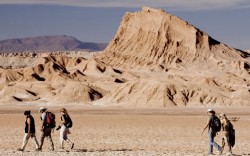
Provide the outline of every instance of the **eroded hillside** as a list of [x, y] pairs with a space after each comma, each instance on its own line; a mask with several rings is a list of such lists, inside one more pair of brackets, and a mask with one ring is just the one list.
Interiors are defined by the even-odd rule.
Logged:
[[[105, 50], [94, 55], [87, 55], [70, 53], [66, 54], [51, 54], [45, 53], [33, 56], [20, 56], [21, 54], [16, 55], [14, 59], [9, 56], [2, 56], [0, 63], [4, 62], [13, 68], [6, 68], [9, 66], [2, 66], [0, 70], [0, 103], [4, 104], [9, 103], [44, 104], [76, 104], [107, 106], [111, 105], [127, 107], [151, 107], [192, 106], [212, 105], [221, 106], [250, 106], [250, 55], [248, 52], [237, 50], [217, 41], [204, 32], [177, 17], [170, 14], [162, 10], [145, 7], [140, 12], [130, 13], [126, 13], [123, 18], [116, 34]], [[22, 59], [25, 66], [16, 65]]]

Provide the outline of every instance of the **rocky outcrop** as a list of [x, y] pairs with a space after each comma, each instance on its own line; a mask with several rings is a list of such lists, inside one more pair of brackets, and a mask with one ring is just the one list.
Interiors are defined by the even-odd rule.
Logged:
[[249, 105], [249, 91], [250, 81], [249, 77], [250, 69], [250, 54], [243, 51], [234, 49], [214, 39], [204, 32], [177, 17], [170, 14], [162, 10], [145, 7], [140, 12], [130, 13], [126, 13], [123, 18], [115, 36], [103, 53], [97, 56], [103, 62], [123, 71], [130, 71], [129, 76], [133, 75], [133, 80], [115, 89], [118, 92], [112, 92], [103, 98], [114, 102], [111, 103], [118, 103], [126, 105], [139, 106], [143, 105], [160, 107], [171, 106], [196, 105]]
[[224, 44], [212, 38], [206, 33], [198, 29], [177, 17], [165, 12], [162, 10], [145, 7], [140, 12], [132, 13], [126, 13], [123, 18], [119, 28], [114, 38], [110, 43], [103, 54], [99, 56], [100, 59], [109, 64], [116, 67], [128, 69], [132, 68], [134, 69], [149, 68], [155, 71], [165, 71], [171, 68], [190, 68], [190, 66], [194, 66], [205, 65], [208, 70], [212, 66], [216, 66], [222, 70], [230, 70], [223, 68], [228, 68], [237, 70], [239, 63], [241, 69], [244, 69], [242, 65], [246, 62], [245, 59], [250, 56], [250, 54], [231, 48]]
[[[174, 16], [161, 10], [144, 7], [141, 12], [131, 13], [126, 13], [114, 38], [103, 52], [93, 55], [89, 53], [87, 54], [70, 52], [64, 53], [59, 52], [36, 54], [31, 53], [23, 54], [3, 54], [0, 58], [0, 63], [4, 65], [0, 69], [0, 103], [51, 104], [51, 105], [66, 104], [78, 104], [104, 106], [166, 108], [164, 107], [189, 106], [193, 107], [208, 106], [250, 106], [250, 56], [249, 52], [234, 49], [212, 38], [206, 33], [198, 29], [177, 17]], [[5, 68], [8, 63], [11, 68]], [[21, 63], [27, 65], [21, 67]]]

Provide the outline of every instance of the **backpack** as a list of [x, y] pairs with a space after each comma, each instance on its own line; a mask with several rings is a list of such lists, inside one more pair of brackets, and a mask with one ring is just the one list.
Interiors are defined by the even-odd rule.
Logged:
[[235, 130], [232, 128], [229, 132], [229, 141], [232, 148], [235, 144]]
[[73, 123], [70, 117], [68, 115], [67, 122], [65, 125], [67, 128], [72, 128], [73, 124]]
[[51, 112], [46, 112], [46, 126], [49, 128], [55, 128], [56, 126], [55, 118], [55, 114], [54, 114]]
[[210, 126], [213, 132], [217, 133], [218, 132], [221, 130], [221, 124], [220, 119], [216, 116], [212, 116], [212, 120], [211, 118], [212, 121]]

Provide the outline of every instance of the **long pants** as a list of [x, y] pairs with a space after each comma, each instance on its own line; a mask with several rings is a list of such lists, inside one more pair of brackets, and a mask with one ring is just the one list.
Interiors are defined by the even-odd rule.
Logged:
[[221, 151], [221, 147], [215, 142], [214, 143], [214, 139], [216, 135], [216, 134], [210, 130], [209, 130], [208, 134], [209, 142], [209, 153], [207, 154], [213, 154], [213, 146], [217, 148], [218, 151]]
[[37, 150], [39, 147], [38, 142], [36, 137], [35, 134], [36, 133], [25, 133], [23, 139], [23, 143], [21, 149], [24, 150], [30, 138], [31, 137], [34, 141], [36, 148]]
[[67, 126], [63, 125], [62, 124], [60, 131], [60, 140], [61, 146], [63, 149], [64, 141], [66, 141], [72, 144], [72, 143], [68, 138], [67, 136], [69, 132], [69, 129], [65, 127]]
[[51, 144], [51, 149], [54, 150], [54, 146], [53, 141], [51, 135], [51, 128], [45, 128], [42, 133], [41, 135], [40, 142], [41, 140], [40, 147], [41, 150], [44, 142], [44, 138], [47, 137], [48, 137]]

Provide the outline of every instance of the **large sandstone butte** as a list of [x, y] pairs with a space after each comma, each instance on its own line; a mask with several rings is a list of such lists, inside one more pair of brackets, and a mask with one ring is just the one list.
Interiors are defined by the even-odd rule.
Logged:
[[[193, 26], [177, 17], [165, 12], [161, 10], [144, 7], [141, 12], [131, 13], [126, 13], [114, 38], [105, 50], [105, 54], [101, 57], [104, 62], [117, 67], [125, 69], [138, 68], [140, 69], [144, 67], [156, 71], [168, 70], [170, 68], [185, 68], [196, 67], [201, 65], [209, 69], [212, 65], [218, 70], [236, 69], [237, 72], [239, 68], [243, 69], [239, 72], [244, 72], [244, 65], [250, 54], [242, 51], [231, 48], [226, 45], [219, 42], [212, 38], [206, 33]], [[246, 68], [245, 70], [246, 74], [248, 72]]]
[[11, 64], [7, 62], [3, 63], [8, 69], [3, 66], [0, 70], [0, 104], [13, 103], [38, 104], [58, 105], [56, 104], [71, 104], [75, 103], [80, 104], [101, 106], [144, 107], [158, 107], [156, 108], [176, 106], [250, 106], [250, 53], [234, 49], [212, 38], [206, 33], [198, 29], [179, 18], [165, 12], [161, 10], [144, 7], [141, 12], [130, 13], [126, 13], [114, 38], [103, 52], [96, 54], [93, 58], [74, 55], [43, 54], [32, 56], [32, 60], [27, 59], [30, 55], [20, 55], [21, 59], [26, 58], [26, 61], [18, 65], [15, 64], [19, 56], [3, 55], [1, 60], [11, 59]]
[[110, 43], [103, 54], [98, 56], [103, 62], [126, 72], [130, 70], [136, 78], [129, 82], [118, 87], [119, 92], [111, 93], [104, 98], [108, 97], [116, 102], [123, 102], [132, 105], [156, 106], [179, 105], [250, 105], [250, 83], [249, 79], [250, 65], [250, 54], [241, 50], [237, 50], [217, 41], [204, 32], [177, 17], [165, 12], [161, 10], [144, 7], [141, 12], [130, 13], [126, 13], [114, 38]]

